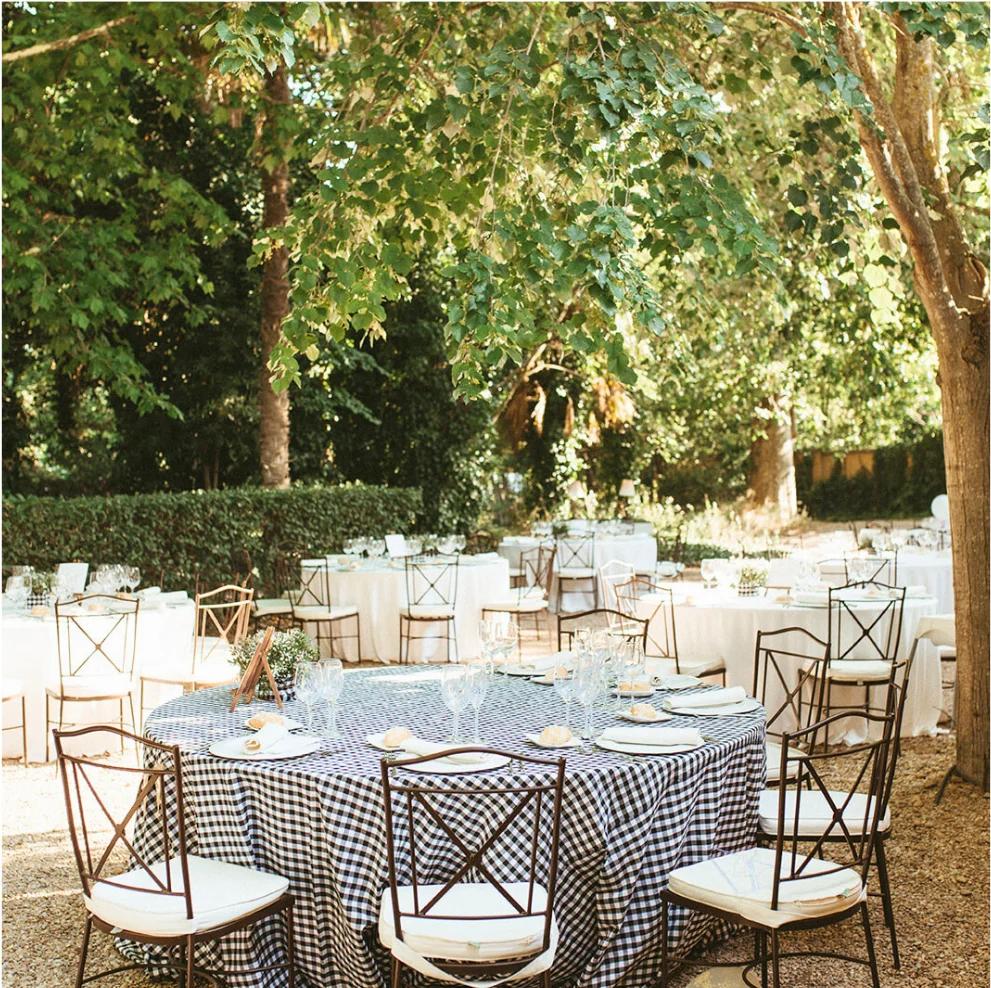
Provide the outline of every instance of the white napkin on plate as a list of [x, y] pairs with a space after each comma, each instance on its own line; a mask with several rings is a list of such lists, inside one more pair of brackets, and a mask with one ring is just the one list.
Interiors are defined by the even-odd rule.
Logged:
[[712, 689], [701, 693], [684, 695], [664, 700], [665, 709], [678, 708], [701, 708], [721, 706], [725, 706], [741, 702], [747, 698], [746, 692], [743, 687], [738, 687]]
[[574, 661], [576, 656], [574, 652], [565, 650], [518, 665], [520, 670], [532, 670], [536, 673], [547, 672], [559, 665], [568, 665]]
[[823, 605], [828, 604], [829, 599], [827, 591], [795, 591], [793, 594], [794, 600], [799, 603], [819, 605]]
[[[460, 745], [429, 742], [414, 737], [403, 741], [401, 747], [406, 752], [418, 756], [423, 756], [437, 754], [458, 748]], [[465, 764], [477, 764], [484, 760], [485, 756], [478, 752], [469, 752], [446, 756], [450, 761]]]
[[613, 727], [604, 731], [600, 738], [620, 743], [635, 745], [658, 746], [692, 745], [700, 746], [703, 742], [700, 732], [695, 728], [672, 728], [668, 727], [654, 728], [619, 728]]
[[247, 738], [244, 742], [243, 748], [246, 753], [253, 754], [269, 749], [276, 745], [288, 735], [288, 729], [284, 724], [270, 723], [263, 726], [254, 736]]

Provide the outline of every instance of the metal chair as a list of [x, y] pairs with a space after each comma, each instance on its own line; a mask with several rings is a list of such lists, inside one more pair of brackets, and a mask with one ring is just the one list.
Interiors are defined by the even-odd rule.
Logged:
[[621, 610], [616, 599], [616, 587], [627, 582], [637, 576], [635, 565], [614, 559], [609, 561], [598, 568], [598, 573], [600, 588], [600, 599], [605, 607], [614, 610]]
[[[246, 929], [268, 917], [284, 913], [287, 932], [287, 955], [285, 963], [271, 964], [244, 973], [286, 970], [290, 988], [294, 985], [293, 928], [293, 897], [288, 891], [288, 878], [192, 854], [187, 851], [182, 767], [179, 747], [162, 745], [114, 728], [94, 727], [70, 732], [54, 731], [55, 743], [63, 783], [68, 824], [86, 908], [86, 922], [75, 982], [76, 988], [111, 974], [144, 967], [136, 962], [86, 977], [85, 970], [92, 928], [127, 941], [166, 948], [169, 967], [191, 988], [196, 973], [215, 979], [194, 966], [195, 946]], [[86, 736], [103, 731], [135, 744], [141, 756], [138, 766], [122, 766], [65, 753], [62, 741]], [[162, 860], [152, 860], [139, 849], [144, 845], [127, 834], [127, 826], [138, 819], [148, 831], [161, 831]], [[124, 782], [131, 775], [139, 782], [136, 798], [119, 818], [110, 809]], [[128, 871], [110, 874], [123, 851]]]
[[[781, 789], [768, 791], [778, 797], [773, 847], [755, 847], [672, 870], [662, 897], [661, 986], [668, 985], [671, 963], [696, 963], [681, 957], [671, 958], [668, 939], [669, 910], [672, 905], [749, 927], [755, 931], [754, 958], [747, 971], [761, 967], [761, 984], [768, 985], [768, 964], [773, 988], [780, 988], [780, 959], [803, 954], [781, 952], [780, 939], [784, 932], [813, 929], [841, 922], [859, 913], [863, 924], [867, 959], [834, 953], [802, 952], [869, 965], [874, 988], [881, 988], [867, 906], [867, 878], [883, 812], [881, 796], [884, 788], [893, 717], [843, 712], [800, 731], [783, 734], [780, 768]], [[880, 725], [883, 735], [879, 740], [826, 752], [817, 749], [815, 739], [832, 725], [852, 720]], [[854, 780], [848, 793], [830, 790], [826, 781], [836, 764], [849, 767], [843, 776]], [[802, 808], [819, 813], [820, 833], [810, 838], [801, 832]], [[839, 852], [822, 858], [824, 842], [834, 836], [830, 849]], [[799, 845], [813, 845], [805, 852]]]
[[524, 551], [521, 555], [521, 582], [514, 588], [509, 597], [485, 603], [481, 612], [484, 621], [489, 613], [508, 613], [514, 616], [517, 629], [518, 647], [522, 648], [522, 618], [526, 616], [533, 617], [536, 634], [540, 639], [540, 617], [543, 616], [547, 627], [549, 641], [551, 637], [551, 631], [548, 607], [553, 577], [553, 568], [556, 549], [551, 545]]
[[[58, 601], [54, 604], [59, 668], [59, 687], [46, 687], [46, 761], [50, 760], [50, 728], [52, 724], [51, 707], [53, 701], [58, 704], [58, 730], [65, 728], [65, 705], [117, 700], [119, 707], [119, 726], [123, 731], [126, 700], [129, 708], [131, 728], [136, 728], [133, 701], [133, 681], [139, 601], [108, 594], [91, 594], [70, 602]], [[79, 726], [79, 722], [69, 722], [71, 726]]]
[[[543, 988], [548, 988], [559, 933], [553, 916], [565, 762], [480, 747], [464, 747], [397, 762], [384, 758], [381, 765], [385, 813], [389, 884], [382, 897], [379, 916], [379, 939], [391, 953], [391, 988], [401, 987], [405, 968], [434, 980], [457, 981], [478, 977], [510, 982], [539, 976]], [[524, 776], [438, 781], [406, 772], [457, 752], [504, 755], [523, 763]], [[507, 859], [524, 859], [516, 881], [504, 881]], [[499, 811], [479, 813], [482, 804]]]
[[[329, 642], [329, 657], [335, 657], [335, 644], [354, 639], [357, 644], [357, 660], [361, 660], [360, 645], [360, 615], [356, 605], [334, 604], [331, 598], [328, 562], [322, 558], [317, 566], [300, 566], [298, 573], [299, 584], [297, 589], [289, 590], [292, 622], [302, 630], [308, 622], [316, 625], [316, 640], [319, 654], [323, 655], [322, 643]], [[345, 622], [354, 622], [353, 634], [334, 632]], [[346, 658], [342, 645], [340, 658]]]
[[558, 587], [559, 599], [569, 592], [593, 592], [593, 608], [599, 608], [598, 582], [595, 567], [595, 534], [571, 535], [556, 538]]
[[621, 612], [603, 608], [579, 612], [558, 613], [557, 646], [559, 651], [564, 647], [571, 649], [578, 632], [585, 629], [606, 631], [618, 638], [627, 641], [641, 641], [646, 652], [648, 620], [637, 617], [631, 618]]
[[22, 756], [25, 766], [27, 764], [26, 700], [23, 682], [18, 679], [2, 679], [2, 703], [5, 704], [12, 701], [20, 700], [21, 714], [21, 720], [20, 724], [4, 726], [1, 731], [20, 730], [22, 735]]
[[[447, 641], [447, 658], [451, 662], [451, 645], [453, 641], [455, 661], [458, 661], [458, 648], [456, 635], [455, 610], [458, 581], [459, 555], [430, 554], [405, 557], [405, 573], [407, 602], [400, 610], [400, 662], [408, 662], [411, 641], [442, 640]], [[412, 635], [413, 625], [444, 623], [445, 635]], [[405, 639], [405, 654], [402, 648]]]
[[844, 569], [844, 576], [846, 584], [867, 582], [897, 585], [897, 550], [893, 550], [890, 556], [871, 555], [845, 554], [843, 559]]
[[256, 627], [263, 621], [273, 619], [276, 624], [283, 620], [292, 621], [292, 605], [289, 593], [298, 586], [300, 566], [303, 555], [302, 547], [294, 543], [286, 543], [276, 547], [273, 556], [273, 567], [276, 596], [271, 598], [253, 598], [251, 615], [252, 623]]

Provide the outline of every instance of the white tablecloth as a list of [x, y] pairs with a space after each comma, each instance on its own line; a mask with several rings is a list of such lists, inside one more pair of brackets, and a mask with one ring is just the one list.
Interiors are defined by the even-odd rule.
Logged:
[[[937, 551], [914, 550], [910, 548], [899, 551], [897, 559], [897, 584], [901, 586], [925, 586], [930, 595], [936, 599], [940, 613], [954, 613], [952, 561], [950, 550]], [[822, 578], [825, 582], [835, 584], [842, 582], [844, 569], [842, 561], [830, 560], [823, 563], [820, 568]]]
[[[3, 678], [21, 680], [25, 688], [29, 761], [44, 761], [45, 755], [46, 720], [45, 715], [45, 687], [58, 687], [59, 669], [55, 617], [37, 618], [5, 605], [2, 612]], [[187, 658], [191, 663], [195, 604], [190, 603], [160, 608], [139, 608], [137, 623], [135, 665], [135, 713], [139, 718], [137, 672], [163, 666], [170, 668]], [[98, 703], [72, 703], [66, 705], [66, 716], [69, 720], [118, 725], [119, 705], [114, 701]], [[3, 757], [19, 757], [21, 753], [21, 735], [19, 731], [7, 731], [3, 737]], [[160, 687], [158, 693], [150, 685], [146, 692], [146, 706], [151, 707], [182, 691], [178, 688]], [[20, 704], [16, 700], [3, 704], [3, 723], [5, 727], [20, 722]], [[57, 716], [57, 704], [52, 703], [53, 716]], [[69, 750], [81, 751], [78, 745]]]
[[[647, 533], [630, 535], [600, 536], [595, 537], [594, 566], [596, 570], [611, 561], [619, 561], [633, 565], [637, 573], [653, 574], [657, 560], [657, 544], [655, 538]], [[555, 579], [551, 594], [551, 605], [561, 611], [570, 612], [591, 609], [594, 605], [593, 595], [589, 593], [569, 592], [561, 597]], [[540, 545], [540, 539], [527, 536], [506, 537], [498, 546], [498, 553], [509, 561], [509, 566], [519, 568], [521, 552]], [[604, 606], [601, 586], [599, 596], [600, 606]], [[561, 561], [555, 558], [555, 570], [559, 568]]]
[[[399, 611], [407, 602], [405, 568], [391, 568], [387, 563], [366, 561], [356, 570], [340, 569], [332, 564], [328, 579], [331, 602], [335, 605], [354, 605], [359, 610], [361, 657], [389, 663], [400, 661]], [[463, 660], [480, 654], [477, 627], [483, 606], [490, 601], [504, 599], [509, 595], [509, 564], [503, 558], [487, 558], [476, 561], [470, 556], [463, 556], [459, 562], [455, 615], [455, 627], [459, 658]], [[429, 640], [419, 643], [414, 640], [410, 645], [410, 662], [447, 661], [447, 642]], [[413, 635], [447, 634], [443, 624], [431, 625], [417, 622], [413, 626]], [[323, 564], [323, 560], [302, 560], [304, 585], [315, 567]], [[354, 640], [341, 643], [346, 655], [353, 662], [358, 658]], [[311, 588], [317, 589], [320, 581], [312, 581]]]
[[[672, 584], [676, 592], [675, 619], [679, 657], [683, 660], [720, 658], [725, 662], [727, 686], [743, 686], [750, 693], [753, 687], [754, 657], [757, 632], [799, 627], [826, 641], [828, 635], [828, 608], [779, 603], [773, 596], [739, 597], [733, 591], [703, 590], [700, 584]], [[942, 699], [939, 656], [927, 642], [921, 642], [916, 654], [902, 725], [903, 737], [932, 733], [939, 717]], [[931, 598], [905, 598], [902, 629], [897, 656], [904, 659], [910, 651], [920, 617], [938, 612], [937, 602]], [[808, 652], [808, 644], [796, 635], [787, 644], [779, 642], [780, 646]], [[768, 697], [766, 706], [773, 711], [785, 697], [782, 691], [778, 696]], [[646, 601], [641, 604], [641, 615], [649, 618], [657, 605]], [[851, 695], [851, 702], [863, 703], [863, 689], [856, 689]], [[834, 702], [845, 702], [847, 694], [833, 687]], [[877, 658], [877, 654], [866, 653], [849, 657]], [[873, 605], [864, 605], [864, 613], [869, 613]]]

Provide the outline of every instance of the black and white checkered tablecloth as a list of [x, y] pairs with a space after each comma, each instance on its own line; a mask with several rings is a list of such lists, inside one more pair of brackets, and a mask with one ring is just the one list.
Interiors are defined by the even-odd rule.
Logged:
[[[451, 719], [440, 700], [438, 668], [357, 670], [347, 673], [338, 716], [342, 739], [324, 744], [320, 752], [301, 759], [259, 762], [221, 760], [204, 750], [214, 741], [241, 733], [247, 708], [229, 714], [229, 689], [204, 690], [166, 703], [147, 718], [146, 736], [182, 748], [190, 849], [195, 853], [285, 875], [296, 898], [296, 947], [301, 983], [309, 988], [376, 988], [388, 984], [388, 954], [378, 945], [376, 925], [381, 894], [388, 882], [379, 752], [365, 742], [366, 736], [402, 724], [424, 739], [446, 740]], [[763, 710], [742, 717], [674, 718], [668, 726], [697, 726], [713, 741], [688, 754], [634, 758], [601, 751], [568, 750], [555, 914], [562, 934], [553, 970], [554, 985], [594, 988], [651, 983], [659, 971], [659, 894], [673, 868], [752, 845], [756, 830], [758, 795], [765, 783]], [[481, 714], [481, 734], [486, 744], [506, 750], [551, 755], [527, 744], [524, 736], [563, 719], [562, 705], [551, 688], [500, 675], [492, 681]], [[249, 963], [270, 963], [282, 955], [283, 925], [273, 918], [203, 954], [204, 966], [225, 967], [231, 987], [285, 984], [282, 973], [239, 979], [232, 971]], [[683, 950], [714, 934], [713, 921], [673, 910], [674, 934]], [[515, 863], [504, 862], [503, 880], [527, 875], [529, 844], [522, 844]], [[596, 729], [617, 724], [615, 699], [596, 707]], [[441, 856], [434, 874], [419, 873], [421, 882], [446, 881]], [[303, 721], [302, 705], [289, 703], [286, 712]], [[251, 711], [275, 706], [254, 702]], [[470, 728], [471, 711], [462, 720]]]

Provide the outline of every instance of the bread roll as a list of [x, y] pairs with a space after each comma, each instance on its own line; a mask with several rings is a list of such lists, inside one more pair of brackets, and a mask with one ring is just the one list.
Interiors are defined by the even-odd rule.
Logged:
[[571, 731], [565, 727], [557, 725], [550, 725], [542, 730], [539, 736], [540, 743], [547, 745], [561, 745], [566, 744], [571, 741], [573, 736]]
[[267, 724], [273, 723], [276, 724], [284, 724], [284, 718], [280, 715], [273, 712], [263, 711], [251, 717], [247, 722], [249, 727], [259, 730]]
[[399, 748], [404, 742], [412, 737], [411, 733], [406, 727], [393, 727], [386, 731], [383, 737], [383, 743], [386, 747], [393, 748]]
[[642, 703], [632, 705], [630, 709], [630, 714], [635, 717], [640, 719], [649, 720], [657, 719], [658, 714], [656, 708], [650, 704]]

